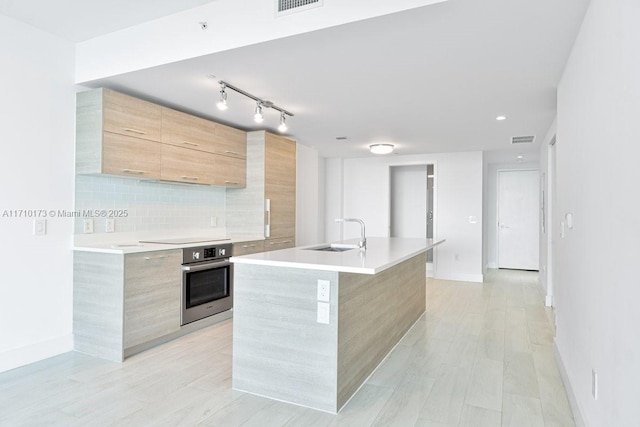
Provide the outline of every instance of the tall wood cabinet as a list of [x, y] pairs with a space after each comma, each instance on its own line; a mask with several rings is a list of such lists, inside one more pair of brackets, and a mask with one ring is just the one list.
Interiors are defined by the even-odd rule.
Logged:
[[265, 229], [265, 251], [276, 250], [295, 246], [296, 188], [296, 145], [294, 141], [274, 134], [265, 133], [265, 195], [267, 211], [267, 223]]
[[226, 223], [227, 233], [237, 235], [265, 235], [264, 251], [289, 248], [295, 246], [296, 192], [296, 142], [290, 139], [263, 131], [247, 132], [247, 181], [245, 189], [227, 189]]

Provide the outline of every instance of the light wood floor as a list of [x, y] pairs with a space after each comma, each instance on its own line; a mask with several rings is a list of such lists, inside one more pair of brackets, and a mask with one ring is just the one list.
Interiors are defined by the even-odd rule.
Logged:
[[553, 355], [551, 313], [543, 306], [537, 283], [537, 273], [495, 270], [487, 275], [484, 284], [429, 280], [427, 286], [427, 312], [337, 416], [231, 390], [232, 322], [226, 321], [127, 359], [123, 364], [104, 361], [77, 353], [70, 353], [0, 374], [0, 426], [227, 426], [511, 426], [573, 426], [572, 415]]

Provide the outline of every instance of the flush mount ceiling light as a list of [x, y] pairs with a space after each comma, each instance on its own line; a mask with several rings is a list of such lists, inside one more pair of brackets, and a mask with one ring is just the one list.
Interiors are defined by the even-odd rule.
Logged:
[[[232, 90], [255, 101], [256, 103], [256, 107], [254, 115], [254, 121], [258, 123], [262, 123], [264, 119], [263, 109], [273, 109], [280, 112], [280, 123], [277, 129], [281, 132], [285, 132], [288, 128], [286, 124], [286, 116], [294, 117], [294, 115], [285, 109], [277, 106], [273, 102], [259, 98], [227, 82], [220, 80], [219, 83], [221, 85], [220, 96], [220, 100], [217, 105], [219, 109], [224, 110], [228, 108], [227, 101], [227, 93], [226, 89]], [[215, 78], [215, 75], [207, 75], [211, 78]]]
[[217, 104], [217, 108], [221, 110], [225, 110], [228, 108], [227, 101], [226, 84], [222, 83], [221, 85], [220, 96], [220, 100]]
[[503, 121], [507, 119], [507, 116], [503, 115], [500, 115], [496, 117], [496, 120], [499, 121]]
[[383, 143], [381, 144], [373, 144], [369, 146], [371, 153], [376, 154], [390, 154], [394, 149], [394, 144]]

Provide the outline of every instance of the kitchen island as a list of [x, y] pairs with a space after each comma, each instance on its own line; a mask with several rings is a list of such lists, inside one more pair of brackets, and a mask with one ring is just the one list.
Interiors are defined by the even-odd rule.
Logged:
[[426, 251], [443, 242], [427, 239], [369, 238], [366, 251], [356, 248], [340, 251], [327, 245], [295, 248], [231, 258], [234, 266], [233, 388], [240, 390], [336, 414], [358, 389], [403, 336], [425, 311]]

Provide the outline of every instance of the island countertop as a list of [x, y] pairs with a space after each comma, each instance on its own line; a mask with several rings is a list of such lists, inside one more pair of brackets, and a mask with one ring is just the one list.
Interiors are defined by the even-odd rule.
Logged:
[[[367, 250], [353, 249], [339, 252], [312, 250], [316, 248], [322, 248], [330, 244], [314, 245], [280, 250], [236, 257], [231, 257], [230, 261], [237, 264], [250, 264], [318, 270], [374, 275], [444, 242], [445, 240], [410, 238], [395, 238], [371, 237], [367, 240]], [[338, 243], [356, 245], [359, 239], [353, 239]]]

